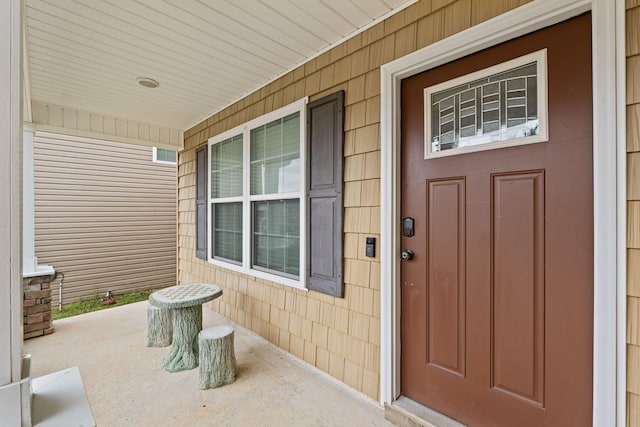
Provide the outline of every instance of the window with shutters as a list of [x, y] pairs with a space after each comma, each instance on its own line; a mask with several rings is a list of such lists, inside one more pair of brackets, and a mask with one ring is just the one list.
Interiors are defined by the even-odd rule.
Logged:
[[304, 251], [305, 209], [304, 197], [305, 191], [305, 99], [244, 124], [209, 140], [209, 198], [208, 202], [209, 236], [208, 254], [210, 262], [224, 267], [296, 287], [304, 287], [305, 262]]
[[343, 297], [343, 197], [344, 92], [340, 91], [307, 104], [306, 98], [209, 139], [209, 145], [196, 151], [196, 256], [219, 266], [283, 284]]

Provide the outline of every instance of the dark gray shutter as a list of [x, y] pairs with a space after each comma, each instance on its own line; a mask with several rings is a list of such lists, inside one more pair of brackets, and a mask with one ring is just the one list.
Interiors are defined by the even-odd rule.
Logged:
[[196, 150], [196, 234], [196, 257], [207, 260], [207, 244], [208, 240], [207, 233], [207, 180], [208, 146], [204, 146]]
[[344, 90], [307, 104], [307, 111], [307, 237], [306, 243], [307, 265], [307, 285], [308, 289], [343, 298], [344, 289], [343, 284], [343, 195], [342, 191], [343, 181], [344, 104]]

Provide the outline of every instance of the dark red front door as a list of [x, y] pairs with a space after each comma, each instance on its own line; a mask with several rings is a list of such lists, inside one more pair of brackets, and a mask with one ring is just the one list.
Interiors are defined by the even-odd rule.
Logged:
[[[590, 15], [584, 15], [403, 80], [402, 85], [402, 217], [415, 217], [415, 237], [402, 237], [402, 249], [413, 249], [414, 259], [402, 262], [401, 369], [401, 393], [468, 425], [533, 426], [591, 426], [592, 404], [593, 266], [592, 103]], [[549, 141], [538, 143], [424, 160], [424, 88], [547, 48]]]

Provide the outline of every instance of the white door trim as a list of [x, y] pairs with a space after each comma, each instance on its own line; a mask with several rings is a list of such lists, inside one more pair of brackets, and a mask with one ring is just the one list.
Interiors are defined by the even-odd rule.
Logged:
[[626, 382], [625, 340], [626, 250], [626, 195], [624, 97], [624, 0], [537, 0], [398, 59], [381, 67], [381, 281], [381, 374], [380, 399], [382, 403], [391, 403], [400, 395], [400, 316], [399, 269], [400, 127], [400, 83], [402, 79], [497, 44], [529, 33], [592, 10], [593, 69], [594, 203], [594, 306], [593, 425], [625, 426]]

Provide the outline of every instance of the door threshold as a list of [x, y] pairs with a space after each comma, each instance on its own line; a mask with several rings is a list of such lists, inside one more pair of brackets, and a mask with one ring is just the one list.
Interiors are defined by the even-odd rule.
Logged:
[[405, 396], [401, 396], [390, 404], [385, 403], [385, 419], [400, 427], [465, 427], [465, 425], [441, 413], [427, 407]]

